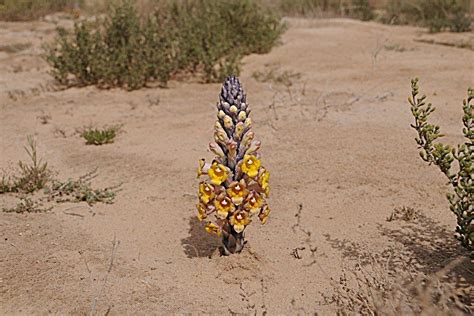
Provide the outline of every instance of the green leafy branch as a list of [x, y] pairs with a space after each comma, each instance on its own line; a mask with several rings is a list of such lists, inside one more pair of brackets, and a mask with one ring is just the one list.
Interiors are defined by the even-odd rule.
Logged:
[[[474, 104], [470, 104], [474, 97], [474, 91], [472, 88], [468, 89], [468, 96], [463, 103], [463, 109], [464, 113], [463, 118], [463, 134], [466, 139], [464, 143], [460, 144], [455, 147], [436, 141], [443, 136], [438, 125], [430, 124], [428, 121], [429, 117], [435, 110], [431, 103], [426, 103], [426, 95], [419, 97], [419, 93], [418, 78], [412, 80], [411, 85], [412, 91], [411, 96], [408, 100], [411, 106], [411, 112], [415, 119], [415, 123], [411, 125], [418, 133], [416, 140], [420, 150], [420, 156], [426, 163], [436, 165], [449, 180], [449, 184], [453, 187], [454, 193], [449, 193], [448, 196], [451, 211], [456, 215], [458, 224], [456, 228], [457, 238], [465, 248], [472, 250], [474, 242], [474, 226], [471, 224], [474, 217], [474, 121]], [[453, 171], [452, 164], [456, 160], [458, 164], [457, 171]]]

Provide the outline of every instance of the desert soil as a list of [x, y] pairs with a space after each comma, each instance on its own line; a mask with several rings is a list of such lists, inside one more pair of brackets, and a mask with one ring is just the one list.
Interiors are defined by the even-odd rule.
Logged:
[[[0, 23], [0, 44], [32, 44], [19, 52], [0, 51], [0, 168], [5, 172], [13, 170], [19, 160], [28, 160], [24, 148], [27, 135], [35, 135], [39, 154], [60, 179], [77, 177], [97, 168], [100, 175], [92, 183], [99, 188], [123, 183], [114, 204], [56, 204], [52, 212], [35, 214], [0, 213], [0, 314], [79, 314], [248, 313], [305, 313], [334, 314], [337, 306], [323, 298], [334, 294], [343, 272], [359, 264], [366, 266], [381, 264], [387, 277], [395, 279], [402, 271], [431, 276], [443, 270], [461, 298], [472, 306], [474, 265], [452, 236], [456, 224], [446, 199], [446, 178], [436, 169], [419, 160], [407, 97], [410, 93], [410, 78], [420, 76], [421, 89], [437, 107], [432, 119], [442, 127], [448, 143], [462, 142], [462, 102], [469, 86], [474, 86], [474, 51], [417, 41], [425, 38], [447, 42], [474, 41], [474, 34], [428, 34], [420, 28], [388, 26], [342, 19], [326, 20], [291, 19], [281, 44], [268, 54], [246, 56], [241, 77], [250, 104], [256, 135], [262, 142], [263, 163], [271, 173], [270, 219], [263, 227], [257, 220], [247, 228], [247, 247], [243, 254], [226, 257], [212, 256], [219, 242], [203, 230], [195, 215], [197, 185], [196, 172], [199, 158], [213, 158], [206, 148], [212, 136], [220, 84], [171, 82], [168, 89], [150, 88], [129, 92], [118, 89], [101, 90], [94, 87], [57, 89], [41, 56], [41, 44], [54, 36], [55, 20], [26, 23]], [[114, 144], [87, 147], [76, 131], [86, 126], [99, 127], [122, 124], [122, 130]], [[273, 82], [258, 82], [251, 74], [271, 69], [302, 74], [289, 88]], [[422, 214], [413, 222], [386, 220], [395, 208], [412, 207]], [[18, 196], [8, 194], [0, 195], [0, 207], [15, 205]]]

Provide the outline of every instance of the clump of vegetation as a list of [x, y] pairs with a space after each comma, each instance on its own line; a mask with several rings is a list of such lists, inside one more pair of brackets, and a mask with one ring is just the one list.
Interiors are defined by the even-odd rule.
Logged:
[[370, 4], [368, 0], [293, 0], [281, 0], [279, 3], [280, 11], [286, 15], [293, 16], [322, 16], [326, 15], [345, 16], [366, 21], [371, 20], [375, 17], [373, 8]]
[[390, 215], [386, 220], [389, 222], [397, 220], [410, 221], [416, 220], [420, 215], [420, 212], [411, 207], [405, 207], [406, 206], [399, 208], [400, 207], [395, 208]]
[[101, 129], [93, 128], [88, 128], [83, 130], [80, 135], [86, 140], [86, 144], [91, 145], [101, 145], [106, 144], [113, 143], [117, 134], [120, 129], [120, 126], [114, 126], [105, 128]]
[[110, 204], [114, 201], [120, 185], [115, 186], [103, 189], [92, 189], [91, 181], [97, 176], [97, 169], [78, 178], [77, 180], [69, 179], [63, 182], [58, 180], [53, 180], [51, 186], [44, 191], [49, 195], [48, 198], [58, 203], [69, 202], [86, 202], [90, 205], [97, 203], [103, 203]]
[[34, 201], [31, 198], [27, 197], [21, 197], [20, 200], [15, 207], [9, 208], [2, 208], [2, 211], [8, 213], [38, 213], [47, 212], [53, 209], [52, 208], [52, 207], [47, 208], [43, 208], [43, 206], [40, 202]]
[[[448, 194], [448, 198], [451, 211], [456, 215], [457, 221], [456, 233], [458, 239], [464, 247], [470, 250], [474, 250], [474, 226], [472, 222], [474, 214], [474, 103], [470, 103], [474, 98], [474, 89], [468, 89], [468, 98], [463, 101], [463, 134], [466, 139], [465, 142], [455, 147], [436, 141], [443, 136], [440, 131], [440, 127], [428, 122], [429, 117], [435, 109], [430, 103], [426, 104], [426, 96], [418, 97], [419, 92], [418, 79], [413, 79], [411, 83], [412, 90], [412, 94], [409, 100], [411, 107], [411, 111], [415, 119], [415, 123], [411, 126], [418, 132], [417, 144], [420, 149], [420, 156], [426, 163], [436, 165], [447, 178], [455, 193]], [[452, 166], [455, 160], [458, 165], [456, 169]], [[470, 254], [474, 257], [474, 251]]]
[[34, 0], [0, 0], [0, 20], [9, 21], [26, 21], [33, 20], [51, 13], [61, 11], [67, 8], [72, 8], [81, 4], [82, 4], [83, 0], [40, 0], [42, 1]]
[[101, 87], [123, 87], [129, 89], [135, 89], [145, 86], [148, 82], [157, 81], [164, 86], [172, 78], [182, 78], [191, 75], [200, 75], [205, 82], [213, 82], [220, 81], [229, 73], [239, 74], [240, 61], [243, 56], [253, 53], [266, 53], [276, 44], [285, 28], [279, 17], [252, 1], [232, 0], [217, 1], [205, 0], [177, 2], [158, 6], [155, 11], [141, 17], [130, 1], [124, 1], [110, 10], [105, 18], [95, 22], [77, 21], [71, 34], [63, 29], [59, 29], [57, 39], [46, 47], [46, 59], [53, 68], [53, 74], [59, 83], [66, 85], [97, 85]]
[[24, 148], [31, 160], [29, 164], [22, 161], [19, 161], [18, 165], [20, 174], [16, 176], [8, 177], [3, 174], [0, 186], [0, 193], [15, 192], [31, 193], [43, 189], [49, 180], [51, 179], [52, 173], [48, 167], [47, 163], [38, 158], [37, 151], [37, 145], [32, 136], [28, 136], [27, 140], [28, 142], [28, 146]]
[[465, 32], [470, 31], [471, 21], [469, 9], [469, 5], [465, 1], [459, 0], [412, 0], [408, 1], [396, 0], [391, 0], [387, 6], [386, 14], [382, 17], [382, 22], [393, 24], [409, 24], [427, 27], [432, 32], [440, 32], [446, 30], [453, 32]]
[[206, 163], [205, 159], [201, 159], [198, 171], [198, 177], [206, 175], [207, 179], [200, 182], [199, 187], [198, 219], [206, 222], [206, 231], [222, 237], [223, 253], [227, 255], [241, 252], [244, 246], [244, 229], [250, 224], [252, 216], [257, 216], [264, 225], [270, 213], [270, 209], [266, 201], [269, 194], [269, 172], [262, 166], [259, 152], [260, 142], [254, 139], [254, 134], [251, 130], [252, 122], [249, 116], [250, 110], [245, 93], [237, 77], [229, 77], [223, 84], [217, 108], [218, 112], [214, 135], [215, 143], [210, 143], [209, 148], [216, 156], [211, 163]]

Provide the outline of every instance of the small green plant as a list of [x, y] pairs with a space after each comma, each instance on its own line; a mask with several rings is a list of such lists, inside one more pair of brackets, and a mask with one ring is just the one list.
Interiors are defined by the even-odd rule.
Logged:
[[[470, 250], [474, 250], [474, 226], [472, 223], [474, 216], [474, 102], [470, 103], [474, 98], [474, 89], [468, 89], [468, 96], [463, 103], [463, 134], [467, 141], [455, 147], [436, 141], [443, 136], [440, 131], [440, 127], [429, 123], [428, 119], [435, 109], [430, 103], [426, 104], [426, 96], [419, 97], [419, 92], [418, 79], [413, 79], [411, 83], [412, 92], [409, 101], [411, 108], [411, 112], [415, 119], [415, 123], [411, 126], [417, 131], [418, 135], [416, 141], [420, 150], [420, 156], [426, 163], [436, 165], [447, 178], [455, 193], [448, 194], [448, 198], [451, 211], [456, 215], [457, 221], [456, 233], [458, 239], [464, 247]], [[457, 161], [458, 166], [455, 171], [452, 165], [454, 161]], [[473, 251], [470, 256], [474, 256]]]
[[86, 144], [91, 145], [101, 145], [106, 144], [113, 143], [117, 134], [120, 129], [120, 126], [111, 126], [113, 127], [102, 128], [104, 129], [90, 128], [85, 129], [81, 132], [80, 136], [86, 140]]
[[20, 200], [15, 207], [9, 208], [2, 208], [2, 211], [8, 213], [38, 213], [47, 212], [53, 209], [52, 208], [52, 207], [47, 208], [43, 208], [43, 206], [40, 202], [34, 201], [31, 198], [27, 197], [21, 197]]
[[249, 116], [250, 110], [245, 93], [237, 77], [228, 77], [224, 83], [220, 95], [220, 100], [217, 104], [218, 111], [214, 134], [215, 143], [210, 143], [209, 148], [216, 156], [211, 163], [206, 163], [205, 159], [201, 159], [198, 171], [198, 177], [206, 175], [206, 179], [199, 184], [198, 220], [206, 222], [206, 231], [222, 237], [223, 253], [227, 255], [241, 252], [244, 246], [244, 230], [251, 222], [252, 217], [257, 216], [264, 225], [270, 213], [270, 209], [266, 200], [269, 194], [269, 172], [262, 166], [259, 152], [260, 142], [254, 139], [254, 134], [251, 130], [252, 122]]
[[459, 0], [411, 0], [407, 1], [401, 0], [392, 0], [388, 3], [386, 12], [382, 19], [383, 22], [391, 24], [409, 24], [423, 26], [428, 28], [430, 32], [440, 32], [446, 30], [453, 32], [465, 32], [470, 31], [471, 20], [470, 16], [469, 7], [465, 1]]
[[31, 193], [43, 189], [49, 180], [51, 179], [52, 173], [49, 169], [47, 163], [38, 158], [37, 153], [37, 145], [32, 136], [27, 136], [28, 146], [24, 147], [24, 148], [31, 160], [29, 164], [22, 161], [18, 163], [20, 175], [9, 177], [11, 176], [2, 175], [2, 179], [0, 185], [0, 193], [15, 192]]
[[209, 0], [177, 1], [160, 5], [153, 12], [140, 16], [131, 1], [123, 1], [109, 10], [106, 17], [95, 22], [76, 21], [72, 34], [59, 28], [57, 39], [46, 47], [45, 58], [52, 67], [52, 74], [59, 83], [67, 86], [80, 85], [97, 85], [104, 88], [121, 87], [132, 90], [140, 88], [155, 80], [164, 86], [171, 78], [182, 79], [196, 74], [206, 82], [220, 81], [230, 73], [238, 74], [240, 70], [240, 61], [243, 56], [253, 53], [266, 53], [277, 43], [285, 28], [279, 17], [257, 5], [254, 1], [234, 0], [215, 1]]
[[11, 21], [24, 21], [33, 20], [53, 12], [56, 12], [82, 4], [83, 0], [0, 0], [0, 20]]
[[97, 176], [97, 170], [94, 170], [78, 178], [77, 180], [69, 179], [63, 182], [58, 180], [53, 180], [51, 186], [46, 189], [45, 191], [48, 196], [49, 200], [52, 200], [58, 203], [69, 202], [86, 202], [90, 205], [97, 203], [101, 203], [112, 204], [121, 185], [118, 185], [102, 189], [92, 189], [91, 181]]

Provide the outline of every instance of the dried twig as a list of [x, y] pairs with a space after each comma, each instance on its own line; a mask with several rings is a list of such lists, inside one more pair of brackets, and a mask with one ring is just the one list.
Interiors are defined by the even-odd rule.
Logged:
[[94, 315], [95, 313], [97, 303], [106, 285], [108, 277], [112, 269], [115, 256], [117, 248], [121, 241], [117, 241], [116, 238], [115, 233], [113, 243], [112, 252], [110, 260], [110, 264], [108, 269], [104, 277], [102, 285], [98, 293], [93, 300], [91, 308], [90, 315]]

